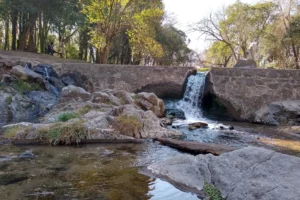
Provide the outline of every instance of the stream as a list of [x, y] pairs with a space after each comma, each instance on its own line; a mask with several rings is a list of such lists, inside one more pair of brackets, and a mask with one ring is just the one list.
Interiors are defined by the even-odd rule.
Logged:
[[[151, 141], [140, 144], [110, 144], [88, 145], [77, 147], [22, 146], [0, 145], [0, 197], [5, 200], [14, 199], [43, 199], [48, 200], [53, 199], [72, 200], [79, 199], [136, 200], [140, 199], [165, 200], [193, 200], [202, 198], [180, 186], [175, 186], [166, 181], [148, 174], [145, 169], [151, 164], [167, 158], [182, 154], [178, 151]], [[220, 122], [207, 119], [203, 115], [199, 105], [203, 93], [205, 74], [199, 73], [189, 78], [183, 100], [176, 101], [165, 100], [167, 108], [182, 109], [187, 119], [175, 121], [170, 128], [175, 127], [184, 133], [184, 140], [207, 142], [239, 147], [250, 145], [260, 146], [299, 156], [299, 151], [284, 147], [278, 147], [263, 141], [271, 141], [275, 139], [288, 141], [293, 139], [277, 135], [269, 135], [273, 128], [246, 123]], [[203, 121], [209, 124], [208, 129], [189, 130], [187, 124], [195, 121]], [[235, 130], [228, 130], [232, 124]]]

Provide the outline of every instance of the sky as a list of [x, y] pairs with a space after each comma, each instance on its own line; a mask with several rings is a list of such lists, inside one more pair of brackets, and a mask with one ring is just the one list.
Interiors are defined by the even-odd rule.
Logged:
[[[188, 25], [196, 22], [207, 16], [212, 12], [218, 10], [224, 6], [232, 4], [236, 2], [236, 0], [163, 0], [165, 5], [165, 9], [170, 16], [174, 17], [177, 22], [175, 26], [180, 29], [186, 32], [187, 36], [191, 41], [189, 47], [197, 52], [200, 52], [206, 49], [209, 44], [203, 40], [206, 38], [199, 38], [199, 34], [195, 33], [190, 33], [188, 30]], [[254, 4], [261, 0], [242, 0], [242, 2]]]

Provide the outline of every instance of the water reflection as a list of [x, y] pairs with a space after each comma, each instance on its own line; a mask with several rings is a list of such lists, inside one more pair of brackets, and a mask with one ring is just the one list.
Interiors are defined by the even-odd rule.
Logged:
[[155, 179], [151, 184], [150, 182], [150, 190], [148, 194], [148, 195], [152, 197], [149, 199], [154, 200], [197, 200], [199, 199], [196, 195], [188, 193], [178, 192], [178, 189], [174, 188], [174, 186], [167, 182], [163, 181], [159, 179]]
[[[181, 191], [166, 182], [141, 174], [140, 169], [147, 166], [153, 162], [160, 160], [179, 153], [166, 147], [150, 142], [146, 144], [122, 145], [90, 145], [82, 148], [66, 147], [46, 147], [38, 146], [26, 147], [0, 146], [0, 156], [17, 156], [28, 150], [35, 154], [33, 158], [4, 160], [0, 161], [0, 193], [1, 199], [23, 199], [27, 200], [36, 199], [61, 199], [65, 200], [72, 199], [104, 199], [111, 200], [166, 199], [183, 199], [198, 199], [195, 195]], [[3, 182], [2, 179], [9, 180]]]

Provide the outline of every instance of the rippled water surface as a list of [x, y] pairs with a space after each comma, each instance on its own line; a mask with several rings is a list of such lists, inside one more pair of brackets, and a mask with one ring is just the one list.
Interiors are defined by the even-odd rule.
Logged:
[[[107, 199], [124, 199], [128, 200], [133, 199], [179, 199], [200, 199], [195, 195], [181, 191], [170, 184], [164, 181], [147, 176], [142, 174], [143, 168], [149, 164], [178, 154], [178, 152], [155, 143], [150, 142], [145, 144], [95, 145], [85, 146], [81, 148], [69, 147], [24, 147], [0, 146], [0, 156], [9, 158], [13, 158], [0, 161], [0, 193], [1, 199]], [[35, 158], [16, 158], [22, 153], [29, 150], [34, 154]]]

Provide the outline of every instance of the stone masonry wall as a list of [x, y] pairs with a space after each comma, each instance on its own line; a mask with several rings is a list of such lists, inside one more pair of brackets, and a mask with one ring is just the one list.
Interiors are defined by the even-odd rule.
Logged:
[[274, 101], [291, 100], [300, 100], [300, 70], [283, 70], [261, 69], [226, 68], [212, 68], [207, 77], [205, 95], [214, 94], [217, 98], [217, 100], [225, 106], [234, 119], [239, 120], [251, 120], [255, 111], [259, 110], [262, 106], [267, 105]]
[[65, 73], [79, 72], [80, 73], [88, 78], [93, 86], [93, 91], [106, 89], [123, 90], [130, 92], [138, 92], [142, 91], [147, 92], [153, 92], [161, 98], [180, 98], [182, 94], [186, 77], [195, 69], [191, 67], [166, 67], [144, 66], [135, 66], [113, 65], [101, 65], [80, 63], [78, 64], [70, 63], [62, 64], [61, 68], [56, 68], [57, 72], [61, 75]]

